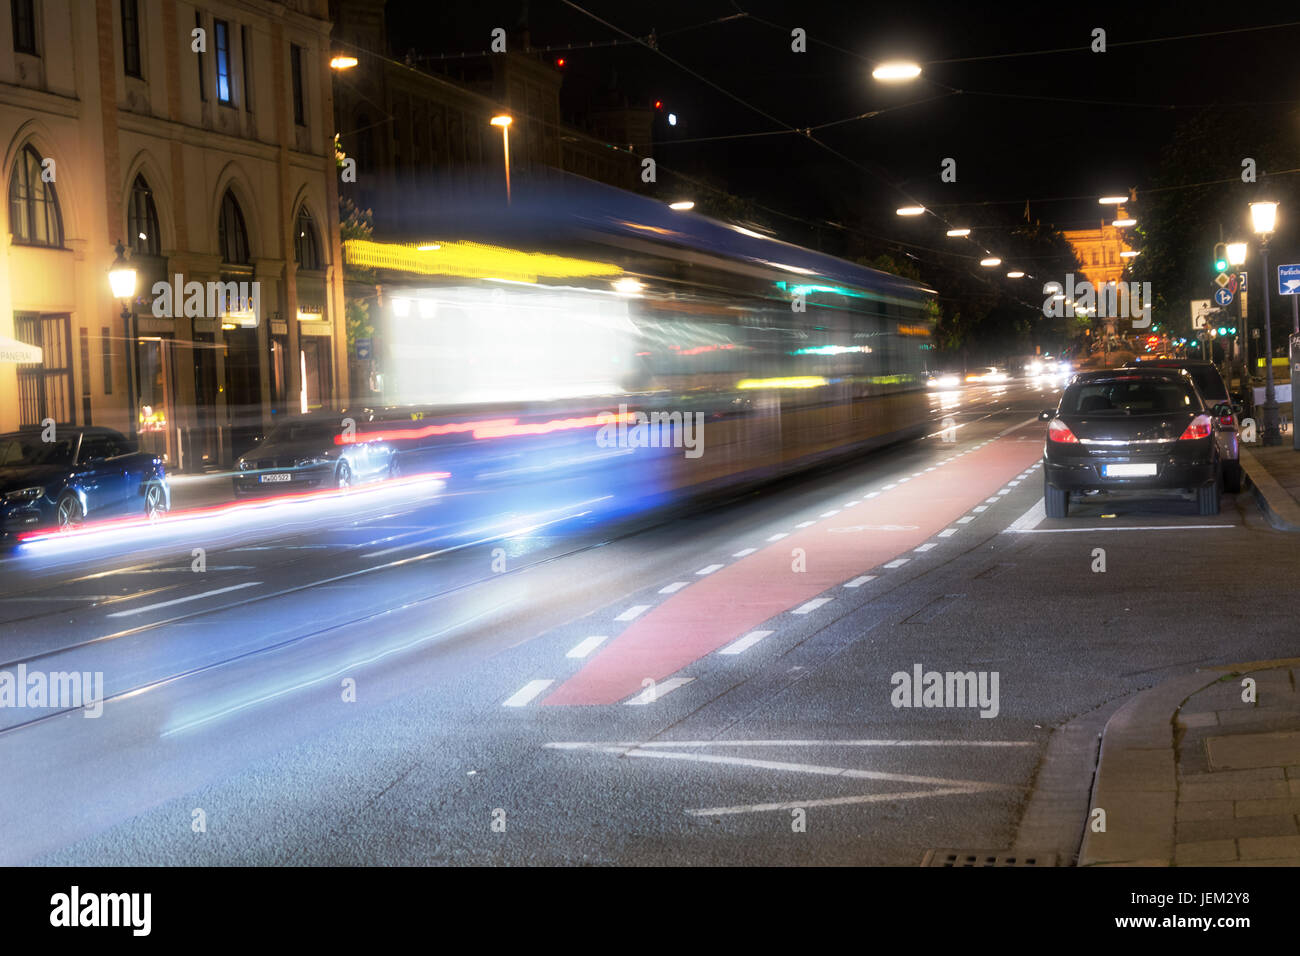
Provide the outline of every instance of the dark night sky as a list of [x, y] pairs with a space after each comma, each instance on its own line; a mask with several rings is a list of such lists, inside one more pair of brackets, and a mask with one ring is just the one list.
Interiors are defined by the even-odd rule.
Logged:
[[[930, 243], [943, 234], [934, 219], [900, 220], [891, 213], [907, 194], [957, 221], [969, 213], [948, 204], [1006, 200], [999, 214], [1014, 220], [1030, 198], [1033, 215], [1064, 229], [1094, 224], [1100, 218], [1095, 196], [1147, 184], [1174, 124], [1207, 103], [1232, 103], [1240, 110], [1275, 112], [1279, 122], [1295, 124], [1300, 103], [1300, 25], [1220, 36], [1122, 46], [1129, 41], [1300, 21], [1300, 7], [1290, 4], [1117, 3], [1106, 15], [1043, 4], [838, 3], [707, 0], [681, 3], [580, 0], [580, 7], [638, 37], [656, 29], [662, 52], [758, 109], [743, 106], [669, 60], [635, 44], [566, 52], [565, 104], [580, 104], [615, 77], [618, 90], [633, 100], [662, 99], [681, 119], [670, 138], [685, 139], [781, 129], [757, 110], [800, 128], [939, 96], [879, 117], [841, 124], [816, 134], [870, 173], [795, 135], [660, 145], [655, 153], [663, 167], [709, 173], [733, 192], [801, 217], [855, 220], [897, 239]], [[490, 29], [518, 25], [526, 5], [533, 46], [615, 40], [619, 34], [560, 1], [480, 0], [472, 4], [389, 0], [390, 33], [423, 54], [486, 49]], [[888, 88], [870, 78], [872, 61], [902, 57], [925, 64], [923, 80]], [[809, 31], [808, 53], [791, 54], [789, 29], [797, 25]], [[1107, 29], [1108, 53], [1086, 52], [1094, 26]], [[940, 160], [951, 155], [958, 163], [956, 184], [939, 182]], [[968, 59], [1072, 47], [1084, 51]], [[708, 23], [743, 10], [752, 16]], [[1041, 201], [1078, 195], [1092, 198], [1061, 202]]]

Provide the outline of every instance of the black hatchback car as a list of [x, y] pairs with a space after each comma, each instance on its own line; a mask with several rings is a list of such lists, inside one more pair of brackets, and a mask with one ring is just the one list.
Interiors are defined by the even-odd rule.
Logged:
[[137, 450], [135, 444], [115, 430], [99, 427], [58, 426], [51, 441], [45, 441], [41, 428], [34, 427], [0, 435], [0, 541], [12, 541], [21, 533], [49, 528], [71, 529], [92, 518], [136, 515], [153, 518], [165, 513], [170, 506], [170, 492], [161, 458]]
[[1072, 493], [1180, 490], [1195, 493], [1200, 514], [1210, 515], [1219, 513], [1223, 474], [1222, 455], [1215, 431], [1215, 418], [1232, 413], [1226, 405], [1207, 406], [1190, 375], [1180, 369], [1143, 368], [1084, 372], [1073, 377], [1063, 393], [1058, 408], [1041, 413], [1040, 418], [1049, 422], [1044, 450], [1044, 494], [1047, 517], [1066, 518]]

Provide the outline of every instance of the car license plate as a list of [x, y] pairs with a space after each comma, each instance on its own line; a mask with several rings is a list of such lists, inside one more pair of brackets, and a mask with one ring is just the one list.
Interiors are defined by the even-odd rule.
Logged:
[[1125, 463], [1121, 464], [1109, 464], [1103, 465], [1103, 477], [1132, 477], [1153, 476], [1157, 475], [1157, 465], [1153, 463], [1136, 464], [1132, 463]]
[[292, 479], [292, 474], [285, 472], [280, 473], [271, 473], [260, 475], [260, 482], [264, 483], [283, 482], [290, 482]]

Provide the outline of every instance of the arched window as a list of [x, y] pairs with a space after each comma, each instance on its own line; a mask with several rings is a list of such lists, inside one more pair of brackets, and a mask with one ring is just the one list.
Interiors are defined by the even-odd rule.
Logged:
[[319, 270], [323, 269], [319, 236], [312, 217], [305, 204], [300, 209], [295, 225], [295, 259], [300, 268], [307, 270]]
[[157, 213], [151, 189], [142, 175], [137, 175], [132, 186], [128, 211], [128, 232], [131, 250], [138, 255], [160, 256], [160, 243]]
[[15, 243], [59, 247], [63, 247], [63, 233], [61, 216], [54, 182], [43, 182], [42, 177], [42, 158], [29, 144], [19, 154], [11, 173], [9, 193], [10, 217], [10, 229]]
[[223, 262], [234, 264], [248, 264], [250, 260], [247, 234], [243, 215], [238, 202], [228, 189], [222, 201], [219, 222], [219, 244]]

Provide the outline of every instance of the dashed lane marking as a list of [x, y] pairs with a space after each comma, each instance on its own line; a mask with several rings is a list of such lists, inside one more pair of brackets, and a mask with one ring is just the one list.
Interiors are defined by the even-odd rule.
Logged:
[[798, 615], [806, 615], [830, 602], [831, 598], [816, 598], [808, 601], [799, 607], [790, 612]]
[[595, 648], [608, 639], [608, 635], [594, 635], [586, 638], [567, 652], [566, 657], [579, 659], [587, 657]]
[[106, 615], [110, 618], [117, 618], [130, 616], [222, 594], [259, 585], [261, 582], [253, 581], [216, 589], [189, 596], [143, 606], [113, 613]]
[[650, 608], [650, 605], [635, 605], [624, 611], [615, 618], [616, 621], [624, 622], [633, 620]]
[[723, 564], [712, 564], [695, 572], [696, 574], [701, 576], [710, 574], [722, 568]]
[[876, 575], [863, 575], [845, 583], [843, 586], [847, 588], [856, 588], [876, 578]]
[[694, 678], [672, 678], [646, 687], [641, 693], [625, 702], [628, 705], [641, 706], [653, 703], [694, 680]]
[[554, 683], [554, 679], [537, 679], [531, 681], [504, 702], [502, 706], [513, 707], [524, 707]]
[[681, 581], [671, 583], [663, 588], [660, 589], [658, 593], [663, 594], [671, 594], [687, 586], [689, 582]]
[[718, 653], [725, 655], [738, 655], [774, 632], [770, 630], [754, 630], [721, 649]]

